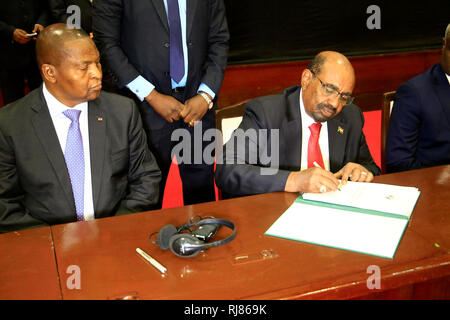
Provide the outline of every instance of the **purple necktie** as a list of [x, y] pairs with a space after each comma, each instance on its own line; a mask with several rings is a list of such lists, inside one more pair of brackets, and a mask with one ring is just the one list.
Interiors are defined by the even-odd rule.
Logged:
[[80, 110], [70, 109], [63, 112], [64, 115], [69, 118], [72, 122], [69, 128], [67, 138], [65, 152], [64, 154], [71, 181], [77, 216], [77, 221], [84, 221], [84, 190], [85, 168], [84, 158], [83, 143], [79, 123], [79, 119], [81, 112]]
[[178, 0], [167, 0], [168, 12], [168, 18], [170, 30], [170, 75], [173, 80], [178, 83], [180, 82], [184, 75], [185, 70], [183, 53], [181, 24], [179, 11]]

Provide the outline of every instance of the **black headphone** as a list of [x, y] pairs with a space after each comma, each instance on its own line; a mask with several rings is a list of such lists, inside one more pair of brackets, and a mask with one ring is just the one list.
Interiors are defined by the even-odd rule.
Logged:
[[[212, 217], [203, 218], [199, 216], [195, 216], [187, 223], [181, 226], [177, 227], [170, 224], [163, 227], [159, 232], [155, 232], [150, 235], [151, 242], [159, 246], [162, 250], [170, 249], [176, 255], [180, 257], [194, 257], [200, 252], [208, 249], [212, 247], [217, 247], [227, 243], [234, 239], [236, 234], [236, 230], [234, 224], [229, 221]], [[210, 239], [213, 238], [222, 225], [229, 228], [233, 231], [231, 235], [226, 238], [217, 241], [209, 242]], [[152, 235], [158, 234], [157, 241], [152, 240]], [[200, 221], [192, 222], [196, 217], [200, 217]], [[191, 227], [199, 227], [192, 231]], [[186, 230], [189, 232], [182, 232]]]

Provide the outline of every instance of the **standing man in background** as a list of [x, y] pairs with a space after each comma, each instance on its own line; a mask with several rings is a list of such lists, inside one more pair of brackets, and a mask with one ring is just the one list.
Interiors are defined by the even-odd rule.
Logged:
[[19, 1], [2, 1], [0, 13], [0, 85], [5, 105], [18, 99], [25, 95], [25, 80], [27, 80], [30, 91], [38, 87], [42, 82], [36, 62], [35, 47], [35, 38], [32, 34], [40, 31], [48, 24], [49, 16], [47, 1], [35, 0], [21, 0]]
[[[189, 131], [193, 143], [193, 126], [201, 125], [202, 132], [215, 127], [214, 120], [213, 105], [221, 88], [227, 61], [229, 34], [223, 0], [152, 0], [146, 1], [94, 0], [93, 25], [94, 38], [107, 65], [114, 75], [120, 87], [126, 86], [142, 101], [140, 109], [149, 141], [150, 148], [155, 155], [162, 172], [161, 190], [164, 190], [171, 162], [171, 152], [176, 142], [171, 141], [172, 132], [177, 129], [184, 129]], [[183, 163], [179, 165], [185, 205], [215, 200], [213, 166], [205, 163], [196, 164], [191, 160], [191, 164]], [[191, 155], [194, 160], [194, 148], [192, 142]], [[208, 145], [203, 141], [202, 150]], [[160, 193], [160, 206], [163, 197]]]

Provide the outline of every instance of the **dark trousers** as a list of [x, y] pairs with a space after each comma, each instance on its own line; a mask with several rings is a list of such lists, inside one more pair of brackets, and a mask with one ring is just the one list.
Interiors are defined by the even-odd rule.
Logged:
[[4, 69], [0, 71], [0, 86], [2, 93], [4, 105], [6, 105], [17, 100], [21, 98], [25, 95], [25, 80], [27, 80], [29, 91], [33, 90], [41, 85], [42, 80], [35, 62], [29, 68], [9, 70], [4, 70]]
[[[214, 114], [211, 109], [205, 115], [201, 122], [196, 124], [197, 129], [190, 127], [181, 120], [170, 123], [167, 122], [161, 129], [152, 129], [151, 123], [144, 124], [147, 134], [149, 146], [157, 161], [162, 174], [162, 179], [160, 185], [160, 194], [158, 207], [162, 207], [163, 194], [172, 160], [172, 151], [176, 146], [180, 147], [180, 142], [187, 143], [182, 145], [190, 147], [190, 161], [178, 162], [180, 176], [182, 183], [184, 205], [206, 202], [215, 200], [214, 177], [214, 164], [208, 164], [203, 162], [203, 149], [216, 141], [204, 141], [199, 136], [203, 137], [203, 133], [208, 129], [215, 128]], [[181, 139], [172, 139], [172, 135], [176, 129], [184, 130], [182, 134], [190, 137], [190, 143]], [[152, 108], [145, 100], [141, 105], [141, 114], [143, 108]], [[182, 158], [177, 160], [187, 159], [186, 154], [181, 152]], [[143, 114], [143, 121], [148, 122], [148, 118]], [[173, 96], [181, 101], [181, 97], [177, 97]], [[201, 159], [201, 163], [194, 161]], [[201, 125], [202, 131], [199, 130], [199, 125]], [[185, 147], [185, 151], [189, 151]], [[198, 154], [202, 151], [202, 155]]]

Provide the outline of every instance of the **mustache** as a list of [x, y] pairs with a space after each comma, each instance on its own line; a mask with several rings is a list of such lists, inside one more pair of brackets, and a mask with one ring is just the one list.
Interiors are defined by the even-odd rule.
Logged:
[[336, 110], [332, 105], [324, 103], [321, 103], [317, 104], [317, 110], [328, 109], [333, 113], [333, 116], [336, 112]]

